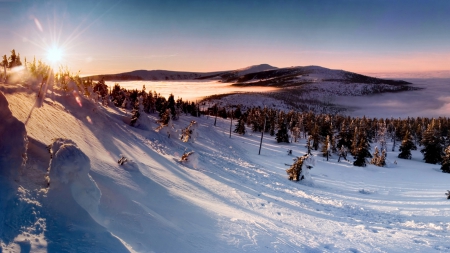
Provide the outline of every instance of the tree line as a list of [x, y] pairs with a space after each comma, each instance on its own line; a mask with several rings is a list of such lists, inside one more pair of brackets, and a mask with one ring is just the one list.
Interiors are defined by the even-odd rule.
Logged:
[[[241, 112], [239, 107], [226, 113], [224, 107], [220, 108], [215, 105], [207, 112], [213, 115], [218, 115], [225, 118], [231, 116], [238, 119], [234, 132], [245, 135], [246, 127], [255, 132], [264, 132], [274, 137], [277, 142], [298, 142], [301, 138], [305, 139], [308, 151], [320, 149], [325, 158], [333, 154], [341, 158], [346, 159], [348, 153], [354, 157], [354, 166], [365, 166], [369, 163], [384, 167], [388, 148], [399, 153], [397, 157], [403, 159], [412, 159], [411, 151], [420, 148], [424, 162], [434, 164], [442, 164], [441, 170], [450, 174], [450, 118], [441, 117], [437, 118], [418, 117], [398, 118], [377, 118], [355, 117], [327, 114], [316, 114], [312, 112], [297, 112], [293, 110], [287, 112], [275, 109], [258, 107], [248, 108], [245, 112]], [[370, 145], [374, 143], [378, 143], [380, 147], [376, 147], [372, 154]]]

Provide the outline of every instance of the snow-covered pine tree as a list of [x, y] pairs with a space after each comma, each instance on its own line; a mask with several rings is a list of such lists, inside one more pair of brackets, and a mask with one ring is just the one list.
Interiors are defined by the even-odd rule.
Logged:
[[380, 155], [378, 147], [376, 145], [374, 152], [372, 156], [372, 158], [370, 163], [374, 165], [378, 166], [379, 158], [380, 160]]
[[444, 154], [442, 157], [441, 168], [442, 172], [446, 173], [450, 173], [450, 146], [449, 146], [445, 149]]
[[134, 107], [132, 111], [132, 114], [130, 124], [132, 126], [136, 126], [137, 120], [138, 120], [140, 116], [139, 107], [139, 102], [136, 102]]
[[289, 180], [297, 181], [302, 180], [299, 178], [302, 171], [302, 166], [304, 161], [306, 157], [306, 155], [305, 155], [301, 157], [296, 157], [298, 158], [294, 159], [294, 163], [289, 169], [285, 170], [289, 177]]
[[380, 149], [383, 150], [387, 149], [387, 131], [386, 124], [385, 122], [381, 122], [377, 124], [379, 125], [378, 126], [377, 139], [380, 145]]
[[300, 128], [298, 126], [294, 126], [291, 130], [291, 133], [293, 138], [293, 142], [298, 142], [299, 138], [300, 140], [301, 131], [300, 133]]
[[401, 152], [398, 156], [399, 158], [406, 159], [411, 159], [411, 150], [413, 150], [417, 149], [417, 148], [414, 143], [411, 135], [409, 130], [407, 130], [403, 139], [400, 148], [399, 146], [399, 151]]
[[358, 131], [358, 127], [355, 127], [353, 137], [350, 148], [350, 152], [354, 157], [357, 154], [358, 150], [358, 144], [360, 136]]
[[246, 130], [245, 129], [245, 121], [243, 116], [241, 114], [241, 116], [238, 120], [237, 125], [236, 123], [234, 132], [240, 134], [240, 135], [244, 135]]
[[331, 144], [329, 135], [327, 135], [327, 136], [324, 140], [323, 144], [322, 145], [322, 155], [327, 158], [327, 162], [328, 160], [328, 159], [331, 154]]
[[160, 119], [156, 122], [160, 124], [156, 129], [157, 132], [163, 128], [163, 127], [167, 126], [171, 117], [170, 113], [170, 109], [166, 109], [161, 115], [160, 113]]
[[338, 157], [338, 162], [340, 162], [340, 159], [343, 158], [347, 161], [347, 150], [345, 146], [343, 145], [342, 145], [339, 150], [338, 152], [339, 158]]
[[435, 123], [435, 119], [433, 119], [431, 123], [428, 126], [422, 137], [422, 142], [421, 142], [424, 148], [420, 151], [423, 153], [425, 162], [433, 164], [440, 163], [442, 158], [442, 149], [439, 131], [437, 131]]
[[313, 136], [309, 135], [306, 143], [307, 153], [308, 154], [312, 154], [311, 151], [312, 146], [311, 145], [312, 141], [312, 137]]
[[377, 166], [384, 167], [386, 164], [386, 151], [387, 150], [383, 149], [380, 157], [379, 158]]

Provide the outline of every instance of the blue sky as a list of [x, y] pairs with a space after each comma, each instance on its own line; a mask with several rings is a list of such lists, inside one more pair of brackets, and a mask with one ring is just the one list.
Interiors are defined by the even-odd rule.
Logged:
[[114, 73], [138, 69], [161, 69], [195, 71], [208, 71], [234, 69], [256, 64], [267, 63], [278, 67], [315, 65], [358, 72], [379, 72], [447, 70], [450, 65], [450, 0], [413, 0], [403, 1], [373, 0], [293, 1], [283, 0], [263, 1], [135, 1], [131, 0], [83, 1], [60, 0], [56, 1], [0, 0], [0, 31], [2, 35], [0, 41], [1, 54], [7, 54], [13, 48], [29, 59], [34, 56], [38, 59], [45, 59], [48, 49], [54, 45], [62, 48], [63, 54], [62, 64], [86, 74], [105, 73]]

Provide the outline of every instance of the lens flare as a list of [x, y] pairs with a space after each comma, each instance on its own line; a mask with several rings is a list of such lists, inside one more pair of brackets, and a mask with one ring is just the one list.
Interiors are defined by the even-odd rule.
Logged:
[[47, 58], [50, 62], [55, 63], [61, 61], [62, 57], [62, 51], [61, 49], [57, 47], [52, 47], [54, 48], [50, 48], [47, 52]]

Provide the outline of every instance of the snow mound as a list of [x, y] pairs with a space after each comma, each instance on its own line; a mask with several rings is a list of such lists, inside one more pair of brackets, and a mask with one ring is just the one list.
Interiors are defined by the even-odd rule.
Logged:
[[199, 154], [195, 152], [191, 154], [186, 161], [182, 161], [182, 164], [192, 169], [198, 169], [199, 167], [199, 160], [198, 162]]
[[0, 117], [1, 121], [0, 126], [0, 177], [5, 177], [13, 180], [17, 179], [21, 170], [27, 159], [27, 150], [28, 140], [25, 125], [13, 116], [8, 106], [8, 102], [2, 92], [0, 92]]
[[90, 160], [77, 146], [72, 140], [58, 138], [52, 143], [50, 147], [52, 158], [50, 162], [49, 173], [49, 182], [50, 190], [60, 190], [69, 188], [75, 201], [89, 213], [96, 213], [98, 209], [101, 193], [96, 184], [89, 174], [90, 168]]

